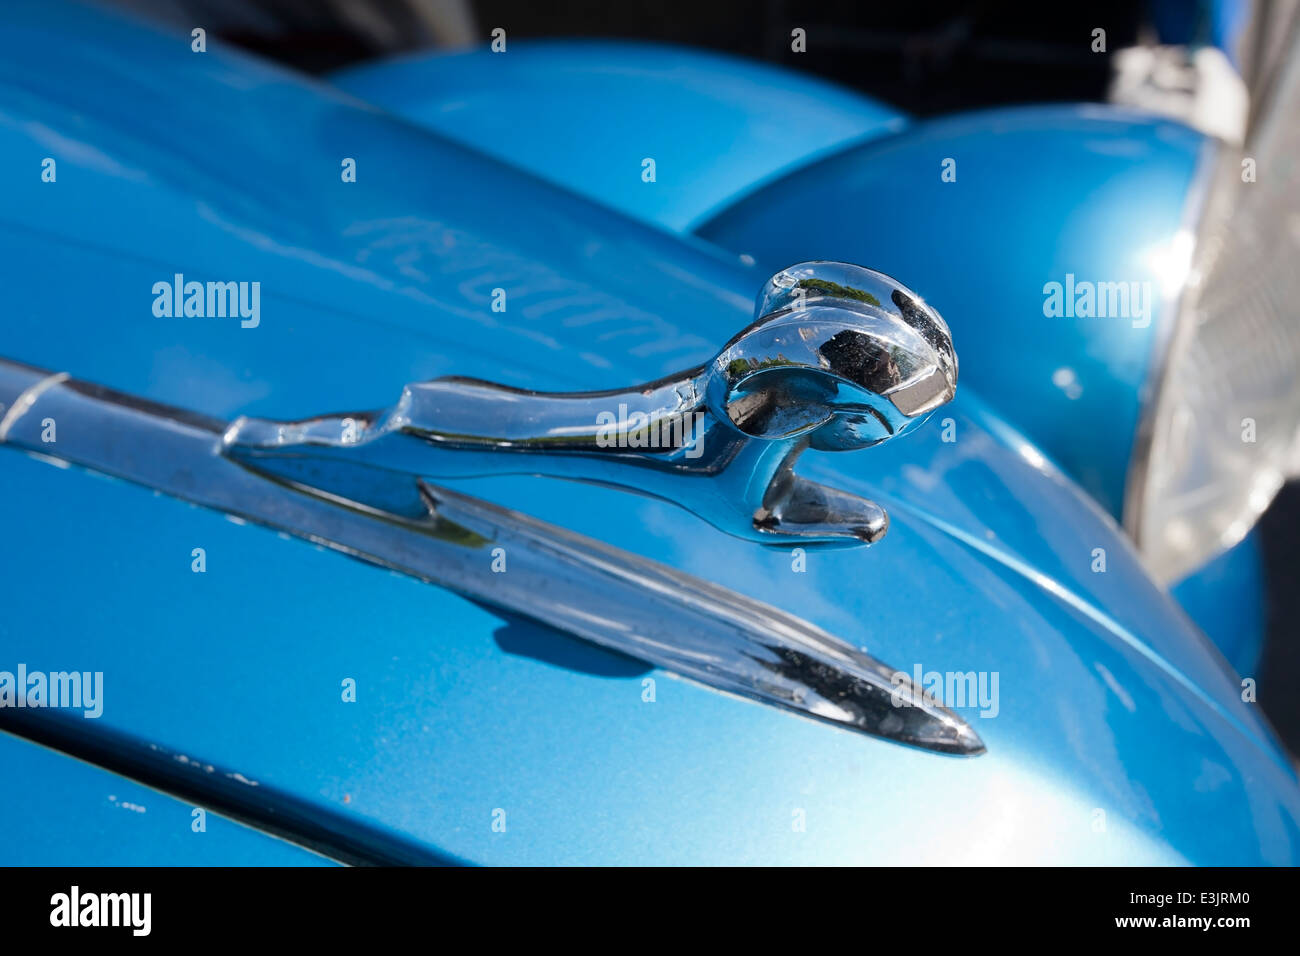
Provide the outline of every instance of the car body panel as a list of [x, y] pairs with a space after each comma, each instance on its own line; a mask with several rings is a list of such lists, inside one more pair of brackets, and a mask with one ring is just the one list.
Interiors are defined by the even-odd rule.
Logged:
[[1244, 677], [1255, 677], [1267, 634], [1266, 610], [1268, 599], [1265, 568], [1259, 532], [1253, 529], [1241, 542], [1219, 555], [1188, 577], [1172, 584], [1170, 592], [1196, 624], [1209, 636], [1235, 671]]
[[[3, 517], [42, 567], [75, 553], [65, 573], [24, 582], [26, 597], [4, 624], [5, 653], [35, 669], [91, 668], [105, 672], [106, 713], [81, 733], [114, 736], [124, 751], [159, 748], [227, 768], [267, 794], [288, 793], [356, 841], [407, 840], [410, 853], [488, 863], [779, 863], [896, 861], [903, 841], [910, 862], [1288, 862], [1297, 852], [1296, 801], [1285, 767], [1138, 648], [1119, 642], [1084, 612], [1044, 598], [1039, 584], [896, 509], [889, 549], [820, 553], [781, 601], [901, 668], [999, 672], [999, 714], [982, 720], [977, 704], [957, 709], [978, 727], [990, 753], [965, 761], [867, 739], [690, 684], [484, 608], [435, 588], [122, 483], [11, 455]], [[668, 533], [680, 567], [772, 599], [765, 582], [793, 579], [788, 553], [735, 547], [648, 500], [642, 524]], [[573, 486], [537, 511], [587, 509], [583, 525], [611, 521], [611, 508], [589, 489]], [[196, 543], [206, 551], [207, 572], [192, 573], [190, 553]], [[792, 829], [795, 810], [814, 824], [803, 834]], [[356, 681], [356, 703], [343, 702], [343, 681]], [[497, 810], [505, 811], [505, 833], [492, 827]], [[645, 701], [646, 678], [655, 680], [654, 702]]]
[[[349, 68], [330, 77], [337, 86], [422, 126], [641, 219], [675, 230], [687, 230], [763, 183], [835, 150], [904, 129], [907, 121], [898, 111], [832, 84], [746, 60], [698, 50], [630, 42], [512, 41], [503, 55], [487, 49], [432, 56], [423, 54]], [[643, 179], [644, 159], [655, 160], [654, 181]]]
[[236, 866], [331, 866], [331, 861], [315, 853], [205, 810], [202, 820], [194, 815], [196, 807], [113, 773], [5, 733], [0, 733], [0, 764], [6, 769], [0, 787], [0, 866]]
[[[322, 827], [387, 859], [500, 863], [1294, 862], [1300, 854], [1300, 794], [1291, 768], [1216, 652], [1146, 575], [1116, 526], [1081, 490], [964, 385], [949, 410], [956, 441], [938, 417], [909, 439], [851, 455], [810, 454], [800, 466], [809, 477], [875, 497], [891, 509], [892, 530], [878, 547], [792, 555], [730, 538], [674, 505], [599, 487], [527, 477], [465, 480], [456, 487], [675, 566], [795, 613], [899, 668], [998, 674], [998, 716], [958, 705], [988, 745], [987, 755], [964, 761], [873, 740], [690, 684], [442, 590], [133, 486], [0, 448], [0, 525], [8, 532], [0, 577], [12, 591], [0, 627], [0, 658], [51, 670], [103, 670], [108, 700], [103, 717], [76, 725], [130, 767], [145, 753], [181, 754], [239, 776], [267, 811], [315, 812]], [[73, 7], [52, 42], [38, 7], [0, 40], [0, 172], [9, 184], [0, 217], [0, 254], [8, 264], [5, 356], [223, 419], [248, 413], [283, 418], [391, 404], [405, 382], [453, 373], [546, 389], [620, 387], [701, 361], [744, 324], [762, 276], [699, 242], [644, 225], [307, 82], [217, 50], [196, 58], [180, 40]], [[154, 316], [152, 286], [179, 271], [197, 279], [261, 281], [261, 322]], [[956, 304], [948, 316], [959, 352], [973, 332]], [[39, 182], [40, 157], [59, 154], [58, 183]], [[358, 182], [340, 182], [340, 158], [357, 155]], [[492, 312], [492, 288], [507, 289], [507, 311]], [[1108, 552], [1107, 573], [1090, 570], [1096, 547]], [[193, 548], [205, 549], [206, 571], [193, 572]]]

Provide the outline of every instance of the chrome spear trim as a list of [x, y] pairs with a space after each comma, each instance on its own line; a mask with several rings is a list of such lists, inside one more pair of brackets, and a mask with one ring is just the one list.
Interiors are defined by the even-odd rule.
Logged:
[[422, 478], [455, 478], [499, 474], [538, 474], [619, 486], [674, 502], [730, 534], [768, 544], [870, 544], [885, 534], [889, 521], [883, 508], [859, 496], [802, 478], [792, 468], [804, 450], [845, 451], [869, 447], [914, 429], [956, 392], [957, 360], [946, 324], [914, 294], [882, 273], [843, 263], [817, 262], [795, 265], [770, 278], [757, 297], [754, 323], [728, 342], [709, 363], [654, 382], [620, 390], [580, 393], [539, 393], [455, 376], [405, 386], [396, 404], [384, 410], [335, 414], [290, 422], [242, 418], [225, 435], [225, 453], [267, 474], [298, 474], [308, 459], [316, 462], [316, 474], [338, 467], [380, 468]]
[[[395, 472], [303, 457], [272, 478], [221, 454], [224, 423], [0, 359], [0, 404], [5, 415], [2, 445], [119, 477], [178, 498], [274, 528], [536, 620], [597, 644], [641, 659], [703, 684], [855, 731], [944, 753], [974, 756], [985, 749], [972, 728], [897, 671], [796, 616], [663, 565], [483, 501]], [[511, 560], [509, 574], [490, 573], [493, 547], [507, 547]], [[42, 420], [50, 416], [60, 423], [56, 444], [41, 441]]]

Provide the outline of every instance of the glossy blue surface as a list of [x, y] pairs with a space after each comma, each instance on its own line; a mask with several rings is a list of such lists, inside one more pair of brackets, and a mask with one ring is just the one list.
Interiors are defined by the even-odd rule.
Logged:
[[1257, 677], [1257, 667], [1266, 637], [1266, 601], [1265, 574], [1258, 532], [1252, 531], [1239, 543], [1170, 588], [1171, 594], [1221, 651], [1237, 673], [1246, 677]]
[[301, 866], [330, 865], [331, 860], [207, 811], [201, 832], [195, 832], [194, 806], [101, 769], [0, 731], [0, 858], [2, 866], [98, 866], [121, 865]]
[[[967, 388], [970, 364], [961, 304], [940, 305], [952, 325], [964, 377], [955, 402], [912, 438], [854, 455], [807, 455], [806, 475], [877, 499], [891, 509], [891, 533], [875, 548], [810, 553], [800, 573], [789, 555], [728, 537], [674, 506], [607, 489], [532, 478], [462, 481], [458, 487], [674, 565], [799, 614], [901, 669], [997, 672], [998, 715], [961, 705], [990, 752], [966, 761], [873, 741], [683, 682], [431, 587], [131, 486], [0, 449], [0, 526], [7, 530], [0, 579], [15, 588], [0, 621], [0, 661], [105, 672], [105, 716], [86, 725], [125, 754], [156, 747], [213, 763], [310, 808], [351, 839], [406, 843], [415, 854], [490, 863], [997, 862], [1295, 863], [1300, 856], [1300, 795], [1294, 775], [1214, 650], [1147, 578], [1109, 517]], [[7, 265], [4, 355], [224, 418], [243, 413], [282, 417], [389, 404], [402, 383], [452, 372], [549, 389], [618, 387], [699, 361], [746, 323], [760, 277], [700, 243], [642, 225], [260, 64], [73, 8], [52, 28], [47, 5], [17, 5], [0, 37], [0, 253]], [[151, 285], [179, 271], [195, 278], [262, 281], [261, 322], [153, 317]], [[58, 182], [40, 183], [40, 158], [58, 156]], [[358, 158], [358, 182], [339, 182], [341, 157]], [[507, 312], [490, 311], [491, 289], [508, 290]], [[191, 572], [192, 548], [206, 548], [207, 572]], [[1107, 550], [1107, 572], [1091, 571], [1096, 547]], [[356, 703], [341, 700], [343, 679], [357, 681]]]
[[[748, 60], [697, 50], [636, 43], [510, 40], [504, 54], [481, 50], [451, 55], [421, 55], [355, 67], [330, 77], [339, 87], [407, 119], [628, 214], [676, 230], [687, 230], [768, 179], [848, 145], [901, 130], [907, 121], [893, 109], [835, 85]], [[655, 181], [643, 181], [643, 162], [648, 157], [655, 161]]]
[[[948, 319], [961, 357], [963, 383], [973, 385], [1118, 519], [1126, 474], [1155, 344], [1173, 315], [1161, 298], [1181, 288], [1176, 242], [1202, 142], [1200, 135], [1174, 123], [1099, 106], [1054, 106], [998, 110], [917, 123], [904, 134], [843, 152], [761, 189], [699, 229], [701, 235], [735, 252], [754, 256], [762, 269], [817, 258], [848, 259], [900, 276]], [[1045, 283], [1065, 283], [1069, 273], [1078, 281], [1149, 283], [1153, 303], [1150, 321], [1134, 317], [1047, 317]], [[942, 180], [944, 159], [955, 159], [956, 181]], [[810, 215], [816, 209], [835, 209], [832, 216]]]

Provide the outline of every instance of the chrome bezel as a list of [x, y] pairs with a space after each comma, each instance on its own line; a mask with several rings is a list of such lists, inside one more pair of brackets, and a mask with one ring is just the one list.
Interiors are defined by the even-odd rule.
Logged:
[[[1121, 517], [1122, 526], [1142, 554], [1144, 544], [1142, 531], [1144, 495], [1149, 475], [1157, 422], [1170, 373], [1171, 361], [1184, 339], [1194, 331], [1187, 317], [1191, 304], [1191, 291], [1186, 278], [1177, 290], [1163, 295], [1147, 376], [1140, 392], [1140, 412], [1127, 470]], [[1193, 236], [1192, 269], [1202, 248], [1201, 239], [1213, 188], [1229, 156], [1235, 157], [1237, 151], [1208, 136], [1202, 143], [1184, 205], [1179, 230]]]

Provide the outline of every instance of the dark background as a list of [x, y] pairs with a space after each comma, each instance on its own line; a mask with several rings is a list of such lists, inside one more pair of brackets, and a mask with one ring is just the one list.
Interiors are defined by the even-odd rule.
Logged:
[[[550, 3], [534, 0], [217, 0], [118, 0], [118, 4], [186, 29], [200, 24], [223, 38], [307, 72], [321, 73], [374, 57], [430, 47], [447, 48], [485, 43], [493, 27], [505, 27], [509, 37], [618, 37], [702, 47], [788, 66], [855, 87], [915, 114], [928, 115], [993, 104], [1104, 99], [1109, 73], [1108, 59], [1090, 53], [1091, 29], [1105, 27], [1109, 50], [1134, 44], [1144, 28], [1150, 31], [1158, 20], [1169, 34], [1168, 2], [1015, 3], [968, 0], [916, 0], [906, 3], [815, 0], [571, 0]], [[797, 26], [808, 31], [808, 53], [790, 51], [790, 30]]]
[[[1147, 0], [1143, 2], [1031, 3], [966, 0], [915, 0], [906, 3], [841, 0], [576, 0], [554, 3], [522, 0], [119, 0], [116, 4], [187, 31], [198, 23], [216, 36], [297, 69], [318, 74], [377, 57], [429, 48], [452, 49], [483, 44], [494, 27], [504, 27], [510, 41], [535, 37], [593, 37], [637, 39], [700, 47], [773, 63], [836, 81], [922, 117], [1007, 103], [1105, 101], [1111, 74], [1109, 57], [1093, 55], [1088, 44], [1094, 27], [1105, 27], [1108, 51], [1142, 42], [1188, 43], [1206, 23], [1195, 0]], [[1293, 586], [1300, 563], [1300, 484], [1287, 485], [1259, 526], [1266, 568], [1268, 637], [1257, 677], [1259, 702], [1293, 754], [1300, 754], [1300, 695], [1293, 690], [1300, 676], [1300, 589]], [[807, 30], [807, 53], [795, 54], [790, 49], [790, 30], [796, 26]]]

